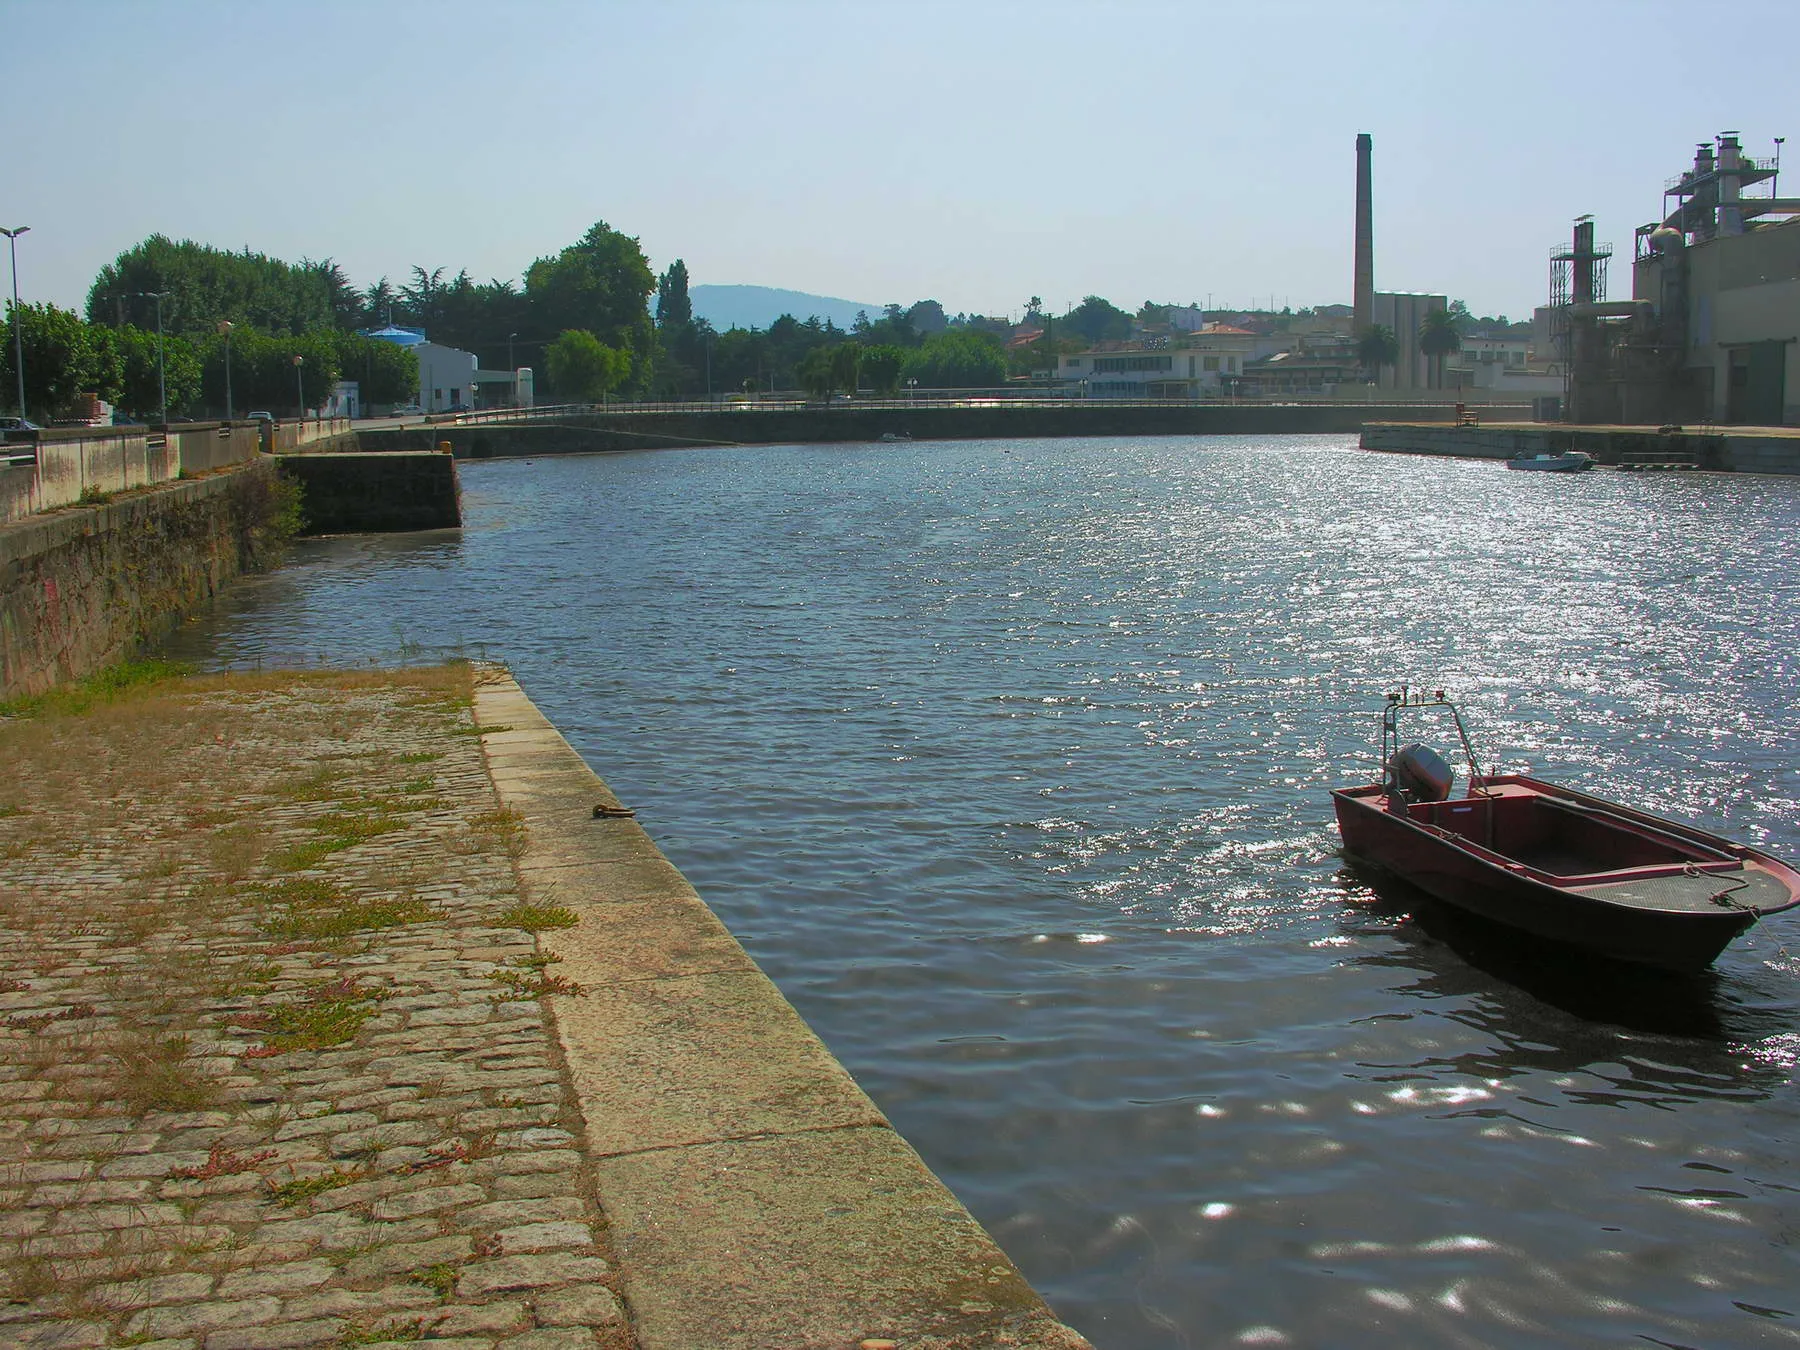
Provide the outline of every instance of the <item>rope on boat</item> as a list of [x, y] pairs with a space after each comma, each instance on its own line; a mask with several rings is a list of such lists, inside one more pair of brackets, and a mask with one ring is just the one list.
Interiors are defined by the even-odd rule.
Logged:
[[[1732, 895], [1750, 885], [1750, 878], [1746, 877], [1708, 896], [1711, 902], [1722, 907], [1732, 908], [1750, 915], [1752, 924], [1757, 924], [1763, 916], [1763, 911], [1735, 900]], [[1795, 958], [1778, 936], [1772, 941], [1783, 960], [1792, 963]], [[1689, 876], [1698, 878], [1707, 875], [1691, 863], [1686, 863], [1683, 872]]]

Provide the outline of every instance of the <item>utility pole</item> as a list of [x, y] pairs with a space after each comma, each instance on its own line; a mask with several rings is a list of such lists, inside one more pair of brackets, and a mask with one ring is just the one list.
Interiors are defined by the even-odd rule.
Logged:
[[151, 298], [156, 302], [160, 419], [165, 428], [168, 422], [167, 413], [166, 380], [164, 357], [164, 335], [162, 305], [163, 301], [173, 293], [165, 291], [153, 293], [136, 293], [140, 298]]
[[8, 237], [11, 262], [12, 292], [11, 322], [15, 346], [15, 371], [17, 379], [18, 414], [22, 422], [27, 417], [25, 404], [22, 347], [22, 335], [19, 312], [19, 301], [16, 260], [16, 240], [18, 236], [29, 231], [29, 225], [7, 229], [0, 226], [0, 233]]
[[217, 331], [223, 335], [225, 342], [225, 369], [226, 419], [229, 423], [232, 419], [233, 404], [231, 385], [231, 364], [230, 359], [231, 345], [230, 336], [234, 326], [231, 321], [222, 319], [217, 323]]

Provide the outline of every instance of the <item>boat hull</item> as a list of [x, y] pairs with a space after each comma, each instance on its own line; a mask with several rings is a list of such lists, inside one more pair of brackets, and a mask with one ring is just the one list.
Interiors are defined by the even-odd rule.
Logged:
[[[1386, 810], [1378, 787], [1339, 790], [1332, 793], [1345, 853], [1395, 875], [1446, 904], [1539, 937], [1611, 959], [1690, 973], [1706, 968], [1731, 941], [1755, 921], [1758, 913], [1726, 904], [1694, 909], [1660, 909], [1620, 903], [1542, 880], [1532, 869], [1489, 856], [1461, 841]], [[1662, 828], [1679, 830], [1682, 838], [1760, 860], [1765, 857], [1687, 827], [1674, 827], [1608, 801], [1532, 783], [1558, 798]], [[1793, 873], [1776, 859], [1765, 860], [1779, 873], [1788, 896], [1786, 903], [1767, 908], [1785, 908], [1794, 903]], [[1515, 784], [1532, 782], [1512, 777]]]
[[1587, 471], [1594, 467], [1595, 460], [1584, 452], [1568, 452], [1560, 455], [1542, 455], [1512, 458], [1506, 462], [1509, 469], [1525, 471], [1570, 473]]

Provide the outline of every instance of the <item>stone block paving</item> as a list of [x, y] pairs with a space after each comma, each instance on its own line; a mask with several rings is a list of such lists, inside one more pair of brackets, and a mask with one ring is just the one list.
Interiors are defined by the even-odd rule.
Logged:
[[524, 825], [496, 801], [469, 709], [471, 670], [455, 667], [351, 675], [244, 675], [155, 682], [76, 711], [51, 707], [0, 721], [0, 1257], [0, 1347], [148, 1346], [187, 1350], [433, 1343], [465, 1350], [625, 1350], [636, 1345], [605, 1220], [594, 1204], [581, 1128], [544, 995], [573, 992], [541, 950], [515, 872]]

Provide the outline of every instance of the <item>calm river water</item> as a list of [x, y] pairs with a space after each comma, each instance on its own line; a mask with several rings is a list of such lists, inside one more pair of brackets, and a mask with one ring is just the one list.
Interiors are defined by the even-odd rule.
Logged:
[[1800, 482], [1748, 476], [1510, 474], [1496, 464], [1364, 454], [1342, 437], [929, 443], [720, 449], [465, 464], [462, 533], [309, 542], [281, 572], [243, 584], [173, 649], [211, 662], [360, 661], [455, 648], [504, 660], [906, 1135], [1066, 1318], [1104, 1350], [1241, 1345], [1320, 1347], [1800, 1345], [1800, 925], [1791, 914], [1751, 931], [1701, 981], [1608, 975], [1472, 931], [1347, 868], [1339, 853], [1326, 789], [1372, 773], [1376, 708], [1402, 679], [1461, 695], [1488, 757], [1800, 856]]

